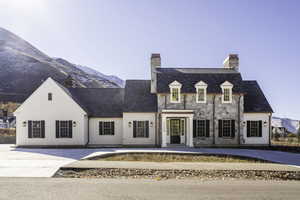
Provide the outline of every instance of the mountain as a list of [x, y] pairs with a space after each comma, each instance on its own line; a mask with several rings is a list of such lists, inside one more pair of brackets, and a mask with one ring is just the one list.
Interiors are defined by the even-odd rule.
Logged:
[[39, 50], [26, 41], [14, 34], [0, 27], [0, 101], [8, 101], [21, 102], [30, 94], [45, 80], [49, 77], [51, 77], [60, 82], [63, 83], [66, 78], [71, 75], [77, 86], [91, 88], [115, 88], [124, 86], [124, 81], [117, 77], [103, 74], [91, 68], [71, 63], [61, 58], [54, 58], [50, 57]]
[[272, 117], [272, 126], [277, 127], [284, 127], [286, 128], [288, 132], [293, 133], [295, 133], [296, 134], [299, 128], [299, 120], [295, 120], [287, 118]]

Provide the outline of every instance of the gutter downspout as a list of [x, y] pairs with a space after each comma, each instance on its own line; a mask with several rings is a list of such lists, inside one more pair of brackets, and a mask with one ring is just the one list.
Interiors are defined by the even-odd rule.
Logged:
[[89, 125], [89, 121], [90, 119], [87, 115], [88, 120], [87, 118], [87, 127], [88, 125], [87, 129], [88, 127], [87, 134], [87, 138], [88, 136], [87, 141], [87, 142], [85, 146], [87, 148], [88, 145], [90, 141], [90, 136], [89, 129], [90, 131], [89, 127], [90, 129]]
[[240, 135], [240, 126], [241, 120], [240, 107], [241, 97], [243, 96], [239, 95], [238, 108], [238, 145], [242, 144], [241, 143], [240, 138], [241, 140]]
[[215, 145], [215, 99], [216, 95], [214, 95], [213, 98], [213, 145]]

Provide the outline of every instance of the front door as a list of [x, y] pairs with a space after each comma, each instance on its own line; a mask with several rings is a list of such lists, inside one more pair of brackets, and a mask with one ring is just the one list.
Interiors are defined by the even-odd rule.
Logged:
[[182, 127], [182, 124], [180, 119], [170, 119], [170, 143], [173, 144], [180, 144], [180, 140]]

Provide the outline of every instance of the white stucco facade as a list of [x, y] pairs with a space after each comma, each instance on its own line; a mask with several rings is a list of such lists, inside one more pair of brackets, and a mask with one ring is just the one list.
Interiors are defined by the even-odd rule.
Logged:
[[[155, 145], [156, 141], [155, 139], [156, 135], [156, 113], [123, 113], [123, 145], [151, 145], [151, 146]], [[134, 138], [133, 135], [133, 121], [149, 121], [149, 137], [147, 138]]]
[[[90, 118], [89, 121], [89, 144], [94, 145], [122, 145], [123, 124], [123, 122], [122, 118]], [[114, 122], [114, 135], [100, 135], [99, 132], [99, 123], [100, 121], [105, 122]]]
[[[269, 143], [269, 138], [270, 134], [269, 132], [270, 128], [269, 119], [271, 115], [271, 113], [245, 113], [244, 114], [243, 133], [243, 144], [248, 145], [268, 145]], [[262, 137], [247, 137], [247, 121], [258, 121], [261, 120], [262, 122]]]
[[[17, 120], [16, 123], [16, 145], [21, 146], [31, 146], [36, 145], [40, 146], [65, 145], [79, 145], [81, 146], [86, 144], [87, 140], [86, 129], [87, 131], [87, 114], [68, 94], [51, 79], [47, 79], [15, 112], [14, 114]], [[56, 138], [55, 125], [55, 120], [71, 120], [76, 123], [73, 127], [73, 134], [72, 138]], [[36, 121], [45, 120], [45, 138], [28, 138], [28, 121], [30, 120], [38, 120]], [[53, 100], [48, 102], [48, 93], [52, 93]]]

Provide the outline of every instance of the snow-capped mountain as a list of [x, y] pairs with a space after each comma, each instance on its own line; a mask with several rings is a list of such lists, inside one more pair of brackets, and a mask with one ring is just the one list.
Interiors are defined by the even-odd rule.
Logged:
[[298, 132], [299, 128], [299, 120], [295, 120], [287, 118], [272, 117], [272, 126], [277, 127], [285, 127], [287, 131], [291, 133], [295, 133], [296, 134]]
[[71, 63], [61, 58], [52, 58], [42, 52], [18, 36], [0, 27], [0, 101], [19, 101], [25, 98], [41, 84], [45, 80], [49, 77], [51, 77], [60, 82], [63, 82], [70, 74], [76, 82], [76, 84], [82, 87], [98, 88], [102, 88], [113, 87], [111, 88], [121, 87], [124, 85], [124, 81], [115, 76], [109, 76], [101, 73], [93, 69]]

